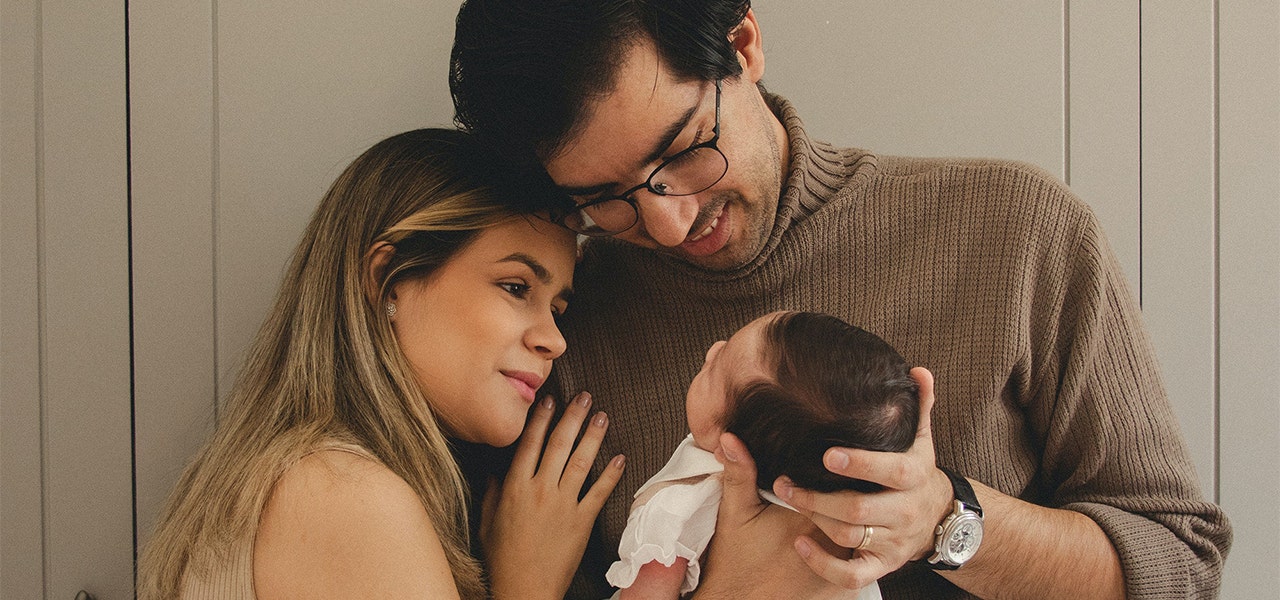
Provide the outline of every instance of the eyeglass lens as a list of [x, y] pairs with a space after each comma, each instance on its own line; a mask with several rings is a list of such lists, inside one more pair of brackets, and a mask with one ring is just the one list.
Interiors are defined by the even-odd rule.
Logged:
[[570, 212], [563, 220], [564, 225], [577, 232], [587, 235], [610, 235], [624, 231], [633, 226], [639, 217], [633, 194], [638, 190], [648, 188], [652, 193], [663, 196], [685, 196], [699, 193], [718, 183], [727, 171], [727, 159], [717, 146], [719, 135], [720, 81], [716, 81], [716, 107], [715, 136], [709, 140], [686, 149], [661, 164], [653, 171], [645, 182], [618, 196], [588, 203]]

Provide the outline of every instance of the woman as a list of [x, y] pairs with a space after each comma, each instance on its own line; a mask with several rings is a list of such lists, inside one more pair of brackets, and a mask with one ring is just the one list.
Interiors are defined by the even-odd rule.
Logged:
[[469, 552], [468, 491], [452, 452], [453, 440], [507, 447], [521, 435], [527, 415], [533, 414], [501, 491], [487, 496], [481, 534], [493, 597], [562, 597], [581, 556], [594, 518], [622, 472], [622, 458], [617, 456], [579, 502], [586, 466], [592, 463], [608, 423], [602, 412], [593, 417], [575, 451], [573, 442], [590, 408], [585, 394], [570, 404], [538, 461], [554, 407], [548, 397], [531, 411], [536, 391], [565, 346], [553, 318], [565, 309], [575, 258], [574, 235], [532, 215], [554, 202], [543, 187], [494, 176], [491, 160], [468, 135], [453, 130], [419, 130], [394, 136], [370, 148], [344, 171], [321, 202], [295, 254], [275, 304], [250, 351], [211, 438], [184, 473], [140, 562], [139, 598], [409, 597], [485, 598], [485, 576]]

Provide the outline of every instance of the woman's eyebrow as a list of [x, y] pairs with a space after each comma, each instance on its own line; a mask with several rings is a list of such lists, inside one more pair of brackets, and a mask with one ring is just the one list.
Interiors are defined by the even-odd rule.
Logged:
[[549, 270], [544, 267], [538, 260], [528, 254], [520, 253], [513, 253], [495, 262], [501, 263], [506, 262], [516, 262], [526, 265], [542, 283], [547, 284], [551, 282], [551, 276]]
[[[550, 284], [552, 279], [550, 272], [538, 260], [531, 256], [523, 253], [514, 253], [496, 262], [515, 262], [523, 264], [529, 268], [538, 280], [545, 284]], [[557, 293], [557, 297], [567, 302], [573, 297], [573, 291], [570, 287], [565, 286]]]

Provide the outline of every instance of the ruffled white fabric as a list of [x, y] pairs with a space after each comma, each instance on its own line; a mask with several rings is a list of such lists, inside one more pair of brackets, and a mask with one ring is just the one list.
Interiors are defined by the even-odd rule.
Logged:
[[605, 577], [611, 585], [621, 588], [629, 587], [635, 580], [640, 568], [646, 563], [656, 561], [668, 567], [678, 558], [688, 559], [688, 565], [680, 593], [684, 594], [696, 589], [700, 576], [699, 558], [712, 536], [722, 492], [719, 473], [724, 469], [712, 454], [695, 446], [691, 434], [678, 447], [666, 465], [637, 491], [636, 497], [641, 497], [653, 488], [661, 486], [648, 501], [632, 508], [619, 545], [620, 560], [612, 564]]
[[[612, 564], [606, 575], [608, 582], [615, 587], [624, 588], [632, 586], [642, 565], [655, 561], [665, 566], [671, 566], [678, 557], [689, 560], [680, 594], [685, 594], [695, 590], [700, 579], [700, 565], [698, 560], [712, 537], [722, 493], [720, 474], [724, 469], [713, 454], [695, 446], [690, 434], [681, 442], [666, 465], [636, 492], [635, 497], [639, 498], [655, 490], [645, 503], [633, 507], [619, 545], [620, 559]], [[848, 600], [882, 600], [877, 583], [849, 593]], [[794, 509], [765, 489], [760, 491], [763, 498], [789, 509]]]

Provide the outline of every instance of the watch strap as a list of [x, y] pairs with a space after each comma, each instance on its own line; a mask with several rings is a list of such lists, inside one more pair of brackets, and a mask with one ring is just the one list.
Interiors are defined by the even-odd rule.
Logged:
[[950, 479], [953, 489], [955, 499], [960, 501], [966, 509], [975, 512], [978, 516], [982, 516], [983, 512], [975, 493], [971, 485], [966, 478], [949, 469], [939, 466], [938, 468]]

